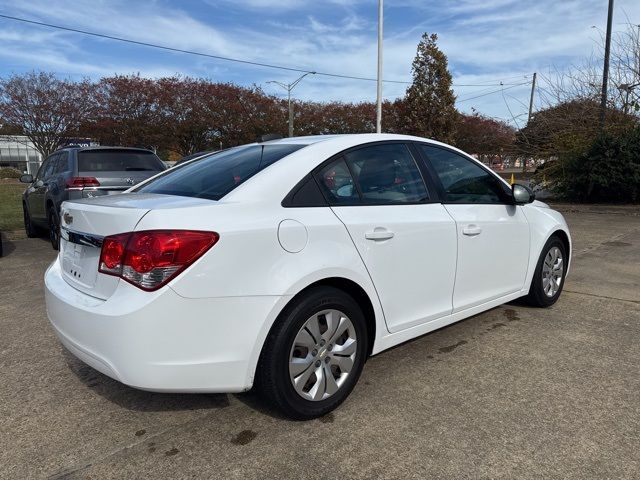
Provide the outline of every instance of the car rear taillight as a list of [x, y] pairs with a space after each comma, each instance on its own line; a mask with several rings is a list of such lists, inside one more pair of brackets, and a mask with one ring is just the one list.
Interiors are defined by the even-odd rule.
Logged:
[[100, 186], [99, 181], [94, 177], [73, 177], [68, 179], [66, 183], [66, 188], [73, 190], [78, 189], [82, 189], [86, 187], [96, 187]]
[[219, 235], [214, 232], [183, 230], [151, 230], [114, 235], [105, 237], [102, 246], [99, 263], [99, 272], [117, 276], [144, 290], [149, 291], [157, 290], [175, 277], [201, 256], [218, 241]]

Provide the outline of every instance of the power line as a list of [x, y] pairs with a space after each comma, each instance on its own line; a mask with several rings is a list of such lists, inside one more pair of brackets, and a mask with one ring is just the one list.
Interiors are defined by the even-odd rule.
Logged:
[[509, 89], [515, 88], [515, 87], [529, 84], [531, 82], [526, 82], [518, 84], [517, 84], [489, 92], [471, 97], [466, 98], [461, 100], [457, 100], [456, 104], [457, 103], [460, 103], [475, 99], [489, 95], [502, 92]]
[[[0, 18], [50, 28], [81, 34], [94, 37], [106, 39], [174, 52], [238, 63], [255, 66], [295, 72], [307, 73], [312, 70], [253, 61], [211, 54], [161, 45], [110, 35], [69, 27], [2, 14], [0, 14]], [[337, 78], [366, 81], [378, 81], [374, 78], [355, 76], [326, 72], [315, 71], [315, 75]], [[453, 86], [468, 87], [480, 87], [510, 85], [516, 84], [504, 84], [501, 82], [493, 85], [484, 83], [482, 84], [452, 84]], [[397, 80], [382, 80], [386, 83], [390, 83], [410, 85], [413, 82]]]
[[[246, 60], [183, 49], [134, 40], [126, 38], [94, 32], [42, 22], [12, 16], [0, 14], [0, 17], [14, 21], [57, 29], [81, 34], [106, 39], [169, 51], [233, 62], [262, 67], [305, 73], [311, 70]], [[377, 81], [373, 78], [353, 76], [324, 72], [316, 71], [316, 75], [366, 81]], [[391, 83], [410, 84], [411, 82], [396, 80], [384, 80], [384, 82]]]

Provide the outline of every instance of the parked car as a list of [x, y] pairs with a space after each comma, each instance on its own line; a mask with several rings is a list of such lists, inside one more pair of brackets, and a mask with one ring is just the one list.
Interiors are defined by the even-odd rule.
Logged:
[[560, 297], [572, 249], [567, 225], [561, 214], [538, 202], [527, 187], [509, 184], [473, 158], [448, 145], [416, 137], [382, 134], [290, 138], [242, 146], [172, 168], [123, 195], [64, 202], [61, 253], [45, 274], [47, 313], [59, 339], [73, 354], [102, 373], [138, 389], [168, 392], [241, 392], [256, 386], [265, 397], [292, 418], [306, 419], [324, 415], [339, 405], [355, 387], [367, 357], [444, 326], [523, 296], [534, 306], [549, 307]]
[[63, 201], [102, 196], [122, 192], [136, 184], [166, 169], [164, 163], [151, 151], [143, 149], [115, 147], [67, 147], [54, 152], [44, 160], [35, 177], [29, 174], [22, 175], [19, 181], [29, 184], [23, 195], [23, 207], [25, 231], [28, 237], [38, 236], [40, 228], [48, 230], [53, 248], [57, 249], [59, 244], [60, 206]]

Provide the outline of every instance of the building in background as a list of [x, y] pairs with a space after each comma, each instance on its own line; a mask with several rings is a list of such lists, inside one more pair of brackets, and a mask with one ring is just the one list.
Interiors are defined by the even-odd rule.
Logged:
[[35, 175], [42, 161], [42, 156], [35, 148], [32, 142], [26, 136], [18, 135], [0, 135], [0, 167], [13, 167], [21, 171]]
[[[42, 155], [38, 152], [33, 144], [27, 136], [19, 135], [0, 135], [0, 167], [12, 167], [29, 174], [35, 175], [43, 160]], [[71, 145], [82, 147], [96, 146], [100, 144], [89, 138], [68, 138], [60, 144], [60, 148]]]

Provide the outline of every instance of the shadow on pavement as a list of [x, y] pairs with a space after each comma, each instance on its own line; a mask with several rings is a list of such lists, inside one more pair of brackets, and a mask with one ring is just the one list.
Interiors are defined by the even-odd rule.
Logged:
[[229, 399], [227, 394], [179, 394], [150, 392], [136, 389], [123, 384], [101, 373], [77, 359], [62, 347], [63, 356], [69, 368], [85, 386], [109, 401], [128, 410], [143, 412], [153, 412], [210, 409], [220, 409], [229, 406]]

